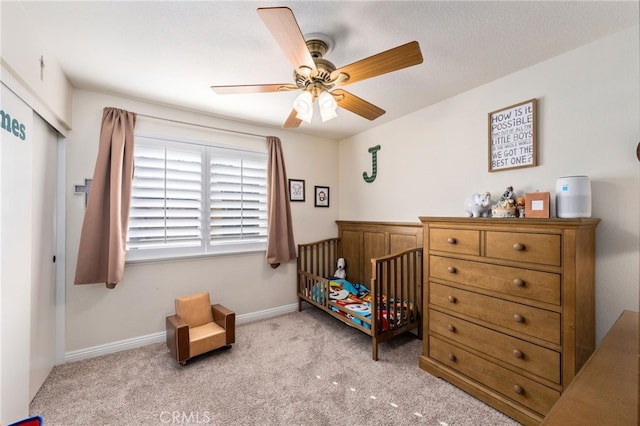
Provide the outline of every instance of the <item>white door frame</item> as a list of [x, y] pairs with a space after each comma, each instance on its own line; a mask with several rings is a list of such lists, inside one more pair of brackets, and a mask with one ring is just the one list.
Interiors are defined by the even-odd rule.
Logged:
[[65, 313], [66, 289], [66, 195], [66, 139], [61, 135], [58, 136], [57, 151], [57, 189], [56, 212], [57, 229], [56, 272], [56, 333], [55, 364], [57, 365], [65, 363], [66, 318]]

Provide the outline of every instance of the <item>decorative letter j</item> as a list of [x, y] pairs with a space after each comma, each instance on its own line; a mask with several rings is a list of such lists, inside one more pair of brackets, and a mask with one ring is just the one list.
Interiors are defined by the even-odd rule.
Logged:
[[372, 175], [368, 176], [366, 172], [363, 172], [363, 178], [367, 183], [371, 183], [376, 179], [377, 173], [377, 152], [381, 149], [380, 145], [377, 145], [368, 149], [368, 152], [372, 154]]

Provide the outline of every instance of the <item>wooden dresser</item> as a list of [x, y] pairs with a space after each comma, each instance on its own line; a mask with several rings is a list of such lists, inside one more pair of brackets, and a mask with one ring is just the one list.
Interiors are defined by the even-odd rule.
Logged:
[[599, 219], [533, 219], [420, 217], [424, 230], [424, 328], [423, 352], [418, 363], [423, 370], [443, 378], [523, 424], [539, 424], [592, 353], [595, 345], [595, 298], [594, 294], [595, 232]]

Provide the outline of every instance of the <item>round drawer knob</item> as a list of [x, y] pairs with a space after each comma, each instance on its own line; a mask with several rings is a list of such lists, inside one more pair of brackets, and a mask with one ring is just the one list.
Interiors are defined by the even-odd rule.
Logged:
[[524, 317], [518, 314], [515, 314], [513, 317], [515, 322], [522, 323], [524, 323], [525, 320]]
[[448, 359], [453, 362], [455, 362], [457, 360], [456, 356], [452, 353], [451, 352], [448, 356]]
[[454, 325], [450, 324], [449, 323], [448, 327], [447, 327], [450, 332], [454, 332], [456, 331], [456, 327]]
[[524, 356], [522, 352], [516, 349], [512, 351], [514, 358], [522, 359]]
[[513, 391], [516, 393], [520, 395], [522, 395], [524, 394], [524, 390], [521, 386], [516, 384], [516, 385], [513, 386]]
[[447, 241], [447, 243], [453, 245], [457, 243], [456, 239], [454, 238], [448, 238]]
[[513, 245], [513, 249], [516, 251], [524, 251], [525, 247], [523, 244], [519, 243], [516, 243]]
[[457, 301], [456, 297], [452, 296], [448, 296], [448, 301], [453, 304], [457, 303]]
[[447, 268], [448, 272], [453, 274], [456, 273], [456, 268], [452, 266], [450, 266]]
[[521, 288], [525, 286], [525, 284], [523, 280], [519, 279], [514, 279], [513, 282], [513, 284], [517, 287]]

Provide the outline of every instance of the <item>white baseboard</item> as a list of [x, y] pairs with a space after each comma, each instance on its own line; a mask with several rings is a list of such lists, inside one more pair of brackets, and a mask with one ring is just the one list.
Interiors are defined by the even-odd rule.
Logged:
[[165, 341], [166, 336], [166, 332], [159, 332], [151, 334], [100, 345], [78, 350], [67, 352], [65, 354], [65, 363], [73, 362], [81, 360], [95, 357], [148, 345]]
[[261, 311], [236, 316], [236, 324], [241, 324], [251, 322], [276, 316], [293, 312], [297, 311], [298, 307], [298, 303], [293, 303], [295, 304], [286, 305]]
[[[165, 342], [166, 338], [166, 332], [160, 332], [105, 344], [68, 352], [65, 353], [64, 362], [67, 363], [95, 357], [148, 345], [152, 344]], [[236, 316], [236, 325], [272, 317], [288, 313], [295, 312], [298, 308], [298, 303], [287, 305], [279, 307], [251, 313]]]

